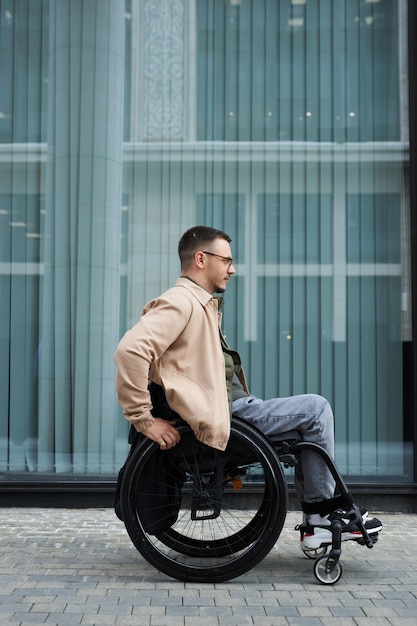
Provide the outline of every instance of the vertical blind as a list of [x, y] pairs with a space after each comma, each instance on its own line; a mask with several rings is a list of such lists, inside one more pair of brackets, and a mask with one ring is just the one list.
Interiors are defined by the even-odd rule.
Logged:
[[[198, 118], [198, 138], [235, 147], [237, 154], [234, 182], [239, 192], [239, 201], [227, 177], [222, 191], [208, 188], [199, 197], [199, 221], [221, 226], [229, 223], [237, 243], [238, 275], [232, 312], [225, 314], [227, 330], [245, 358], [253, 391], [263, 397], [310, 392], [322, 393], [331, 401], [335, 411], [338, 464], [346, 474], [365, 476], [411, 475], [410, 459], [403, 456], [403, 391], [402, 357], [404, 297], [408, 287], [403, 281], [404, 253], [401, 231], [404, 200], [404, 110], [402, 54], [397, 27], [404, 14], [404, 2], [333, 2], [322, 0], [303, 2], [199, 2], [198, 110], [205, 113]], [[240, 218], [236, 230], [229, 212]]]
[[2, 66], [14, 68], [4, 87], [10, 97], [4, 110], [6, 140], [3, 145], [10, 172], [9, 194], [3, 195], [2, 230], [6, 243], [2, 279], [2, 327], [9, 331], [7, 350], [1, 350], [2, 371], [6, 372], [1, 395], [1, 469], [14, 472], [67, 473], [115, 473], [116, 408], [112, 355], [119, 336], [120, 214], [122, 154], [124, 24], [123, 5], [109, 1], [79, 0], [50, 2], [18, 0], [0, 3], [0, 9], [6, 41]]
[[225, 295], [224, 326], [229, 342], [240, 351], [253, 393], [265, 397], [310, 392], [326, 395], [335, 409], [337, 460], [342, 472], [354, 479], [412, 481], [412, 454], [404, 438], [402, 350], [410, 335], [409, 259], [407, 186], [408, 136], [405, 36], [407, 28], [405, 0], [128, 0], [124, 3], [64, 0], [0, 0], [0, 171], [1, 362], [0, 393], [0, 470], [7, 472], [115, 473], [126, 451], [127, 427], [114, 400], [112, 352], [121, 333], [137, 319], [145, 302], [173, 283], [180, 271], [175, 247], [183, 231], [197, 222], [224, 229], [230, 234], [237, 271]]
[[0, 269], [0, 469], [15, 471], [36, 470], [37, 456], [37, 424], [39, 329], [40, 277], [42, 269], [41, 233], [44, 222], [44, 179], [42, 165], [45, 155], [42, 143], [46, 138], [48, 26], [47, 2], [39, 0], [15, 3], [11, 0], [1, 0], [0, 7]]

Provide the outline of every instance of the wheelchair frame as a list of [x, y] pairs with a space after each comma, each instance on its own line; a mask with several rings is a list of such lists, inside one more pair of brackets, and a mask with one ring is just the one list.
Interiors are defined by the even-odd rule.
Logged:
[[[219, 451], [198, 442], [190, 428], [183, 422], [178, 426], [182, 439], [176, 447], [161, 452], [159, 445], [140, 435], [137, 444], [132, 450], [123, 469], [120, 487], [120, 511], [127, 531], [136, 548], [149, 563], [169, 576], [183, 581], [196, 582], [223, 582], [244, 574], [258, 564], [270, 551], [278, 539], [286, 519], [288, 495], [286, 479], [282, 467], [294, 466], [304, 450], [314, 451], [324, 459], [336, 483], [336, 491], [361, 532], [356, 542], [371, 549], [378, 536], [369, 537], [362, 520], [362, 516], [332, 458], [319, 444], [297, 440], [292, 432], [279, 437], [268, 438], [244, 420], [233, 418], [229, 443], [225, 451]], [[342, 526], [339, 520], [334, 520], [330, 528], [333, 542], [316, 550], [303, 550], [305, 555], [314, 560], [314, 576], [323, 584], [334, 584], [342, 577], [341, 555]]]

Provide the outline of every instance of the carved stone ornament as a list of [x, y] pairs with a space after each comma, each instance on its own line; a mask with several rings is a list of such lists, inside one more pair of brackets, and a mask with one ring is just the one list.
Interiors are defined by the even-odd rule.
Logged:
[[143, 136], [145, 140], [157, 141], [166, 140], [182, 140], [184, 133], [184, 0], [147, 0], [144, 6], [144, 17], [145, 23], [142, 32], [145, 38], [144, 49], [144, 129]]

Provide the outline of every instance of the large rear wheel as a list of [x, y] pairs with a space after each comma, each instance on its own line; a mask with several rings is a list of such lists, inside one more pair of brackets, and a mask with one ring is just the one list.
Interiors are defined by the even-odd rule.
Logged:
[[188, 427], [181, 427], [181, 442], [169, 451], [161, 451], [156, 444], [144, 439], [133, 453], [125, 470], [121, 490], [122, 513], [126, 528], [135, 546], [145, 559], [165, 574], [183, 581], [206, 582], [221, 582], [231, 579], [249, 571], [265, 557], [278, 539], [285, 520], [287, 508], [287, 487], [281, 466], [275, 452], [264, 436], [244, 421], [233, 419], [230, 438], [226, 451], [220, 452], [198, 442]]

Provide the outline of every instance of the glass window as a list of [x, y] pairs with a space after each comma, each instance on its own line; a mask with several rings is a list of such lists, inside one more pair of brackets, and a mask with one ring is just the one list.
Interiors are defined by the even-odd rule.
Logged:
[[407, 3], [403, 0], [305, 0], [173, 0], [169, 4], [147, 0], [126, 0], [96, 14], [93, 2], [80, 14], [72, 2], [50, 3], [46, 0], [0, 0], [0, 367], [0, 468], [1, 472], [113, 476], [124, 460], [128, 427], [115, 403], [112, 351], [123, 331], [136, 321], [146, 301], [171, 285], [178, 276], [177, 242], [184, 230], [198, 222], [229, 231], [237, 270], [225, 297], [224, 326], [229, 342], [240, 351], [253, 393], [266, 397], [312, 392], [327, 396], [335, 410], [338, 465], [352, 481], [413, 482], [409, 398], [404, 396], [403, 350], [411, 340], [411, 323], [408, 165]]

